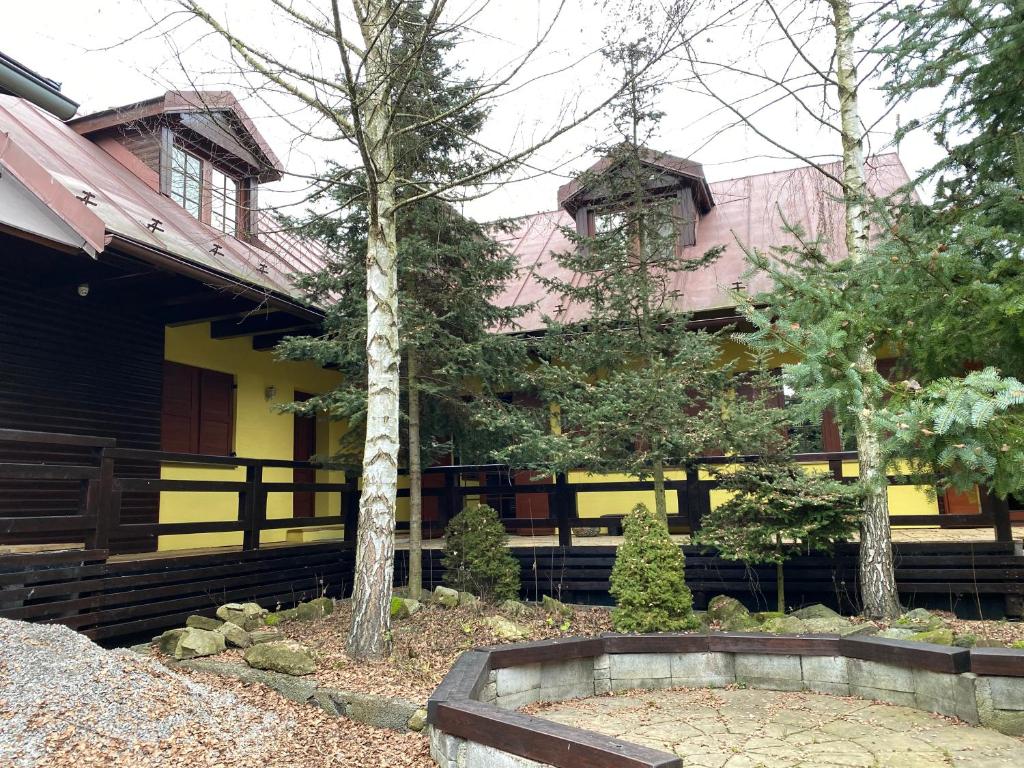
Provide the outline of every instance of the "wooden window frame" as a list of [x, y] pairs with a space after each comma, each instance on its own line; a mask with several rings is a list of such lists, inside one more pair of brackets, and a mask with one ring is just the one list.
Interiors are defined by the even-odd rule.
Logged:
[[[179, 136], [168, 126], [163, 126], [161, 137], [161, 156], [160, 191], [193, 216], [193, 212], [187, 208], [173, 195], [174, 159], [175, 152], [180, 152], [199, 161], [201, 182], [198, 220], [219, 232], [237, 238], [256, 235], [255, 203], [257, 196], [257, 183], [254, 177], [239, 176], [234, 169], [213, 159], [210, 154]], [[213, 170], [235, 183], [234, 231], [225, 231], [213, 224]]]

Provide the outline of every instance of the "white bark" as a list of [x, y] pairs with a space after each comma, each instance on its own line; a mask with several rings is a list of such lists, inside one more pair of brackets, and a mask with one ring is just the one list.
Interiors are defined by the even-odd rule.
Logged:
[[408, 439], [409, 467], [409, 527], [410, 533], [408, 586], [410, 598], [419, 600], [422, 594], [422, 471], [420, 447], [420, 396], [418, 385], [417, 355], [414, 346], [410, 345], [407, 355]]
[[364, 7], [363, 38], [373, 42], [365, 58], [365, 98], [362, 103], [364, 139], [361, 145], [367, 167], [370, 204], [366, 265], [367, 339], [367, 412], [353, 599], [353, 617], [347, 644], [348, 655], [358, 659], [385, 657], [391, 650], [390, 609], [394, 563], [394, 539], [399, 450], [400, 391], [399, 372], [400, 367], [396, 228], [395, 223], [395, 174], [390, 122], [392, 32], [383, 22], [390, 16], [387, 0], [367, 0]]
[[[861, 528], [860, 557], [860, 588], [863, 613], [874, 618], [893, 618], [901, 612], [895, 583], [887, 492], [888, 484], [875, 415], [881, 396], [869, 383], [874, 374], [875, 356], [866, 343], [858, 354], [856, 365], [863, 381], [862, 406], [856, 417], [856, 433], [859, 461], [860, 478], [865, 490]], [[843, 183], [846, 241], [850, 258], [855, 261], [863, 260], [869, 247], [868, 236], [867, 186], [865, 178], [862, 136], [858, 107], [857, 78], [854, 49], [855, 31], [850, 12], [850, 0], [828, 0], [833, 10], [836, 38], [836, 62], [843, 155]]]

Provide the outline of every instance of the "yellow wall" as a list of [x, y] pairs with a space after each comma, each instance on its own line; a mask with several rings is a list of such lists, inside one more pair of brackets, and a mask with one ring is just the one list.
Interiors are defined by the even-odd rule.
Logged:
[[[166, 328], [165, 360], [232, 374], [235, 378], [235, 429], [234, 450], [238, 457], [293, 459], [293, 432], [294, 416], [277, 412], [275, 407], [293, 400], [295, 390], [314, 394], [325, 391], [338, 382], [338, 375], [312, 363], [276, 361], [272, 353], [253, 351], [250, 338], [215, 340], [210, 337], [209, 323]], [[159, 522], [166, 523], [237, 519], [237, 493], [161, 492]], [[159, 550], [240, 545], [242, 537], [240, 533], [225, 533], [169, 535], [159, 537]], [[245, 480], [244, 468], [219, 469], [176, 465], [163, 467], [162, 477], [166, 479], [225, 480]], [[317, 424], [317, 452], [330, 455], [342, 434], [343, 424], [322, 417]], [[273, 493], [268, 496], [267, 516], [272, 519], [292, 517], [291, 493]], [[316, 503], [316, 516], [340, 515], [340, 493], [318, 493]], [[292, 470], [287, 468], [267, 468], [263, 479], [270, 482], [292, 481]], [[287, 535], [287, 528], [263, 532], [262, 542], [284, 541]], [[344, 480], [343, 472], [317, 472], [317, 482], [340, 482]], [[270, 386], [277, 388], [273, 401], [266, 400], [265, 393]]]

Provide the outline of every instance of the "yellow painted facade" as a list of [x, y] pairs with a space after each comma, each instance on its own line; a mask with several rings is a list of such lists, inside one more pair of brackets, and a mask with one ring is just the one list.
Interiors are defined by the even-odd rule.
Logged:
[[[238, 457], [292, 459], [294, 443], [294, 416], [277, 411], [277, 406], [292, 401], [296, 391], [314, 394], [326, 391], [337, 383], [339, 376], [312, 363], [275, 360], [273, 353], [253, 350], [249, 337], [217, 340], [211, 338], [209, 323], [166, 328], [165, 360], [232, 374], [235, 380], [234, 427], [234, 450]], [[160, 522], [167, 523], [231, 520], [237, 519], [237, 494], [226, 493], [162, 492], [160, 500]], [[158, 549], [163, 550], [241, 545], [241, 532], [200, 534], [179, 534], [159, 536]], [[164, 479], [221, 480], [245, 480], [245, 468], [212, 468], [175, 465], [163, 467], [161, 475]], [[321, 418], [317, 425], [317, 453], [330, 454], [337, 444], [344, 425]], [[262, 542], [310, 540], [341, 535], [335, 530], [298, 532], [280, 529], [263, 532]], [[267, 517], [273, 519], [292, 517], [292, 494], [273, 493], [268, 496]], [[316, 500], [316, 516], [340, 514], [340, 493], [319, 493]], [[292, 481], [292, 470], [287, 468], [266, 468], [263, 479], [271, 483]], [[317, 473], [317, 482], [340, 482], [344, 480], [343, 472], [322, 471]], [[277, 391], [270, 401], [266, 396], [270, 387]]]
[[[235, 379], [234, 447], [237, 457], [289, 459], [293, 458], [294, 416], [279, 411], [277, 407], [294, 399], [295, 392], [322, 393], [338, 382], [338, 375], [310, 363], [277, 361], [272, 353], [253, 350], [249, 338], [212, 340], [208, 323], [166, 328], [165, 360], [228, 373]], [[161, 492], [160, 522], [169, 523], [232, 520], [237, 518], [237, 494], [226, 493]], [[577, 495], [580, 518], [595, 519], [607, 514], [621, 514], [641, 502], [654, 507], [653, 491], [581, 492]], [[930, 489], [912, 486], [893, 486], [888, 490], [892, 515], [936, 514], [937, 502]], [[169, 534], [159, 537], [158, 549], [165, 550], [241, 545], [242, 533]], [[222, 480], [245, 480], [244, 468], [222, 469], [175, 465], [162, 468], [163, 479]], [[341, 532], [337, 526], [308, 529], [280, 529], [263, 532], [262, 543], [315, 541], [340, 538]], [[323, 418], [317, 424], [317, 453], [330, 454], [341, 436], [343, 424]], [[267, 518], [278, 519], [292, 516], [292, 498], [290, 493], [273, 493], [268, 497]], [[626, 482], [633, 478], [620, 474], [593, 475], [579, 470], [568, 475], [570, 483]], [[340, 514], [340, 494], [319, 492], [316, 499], [316, 516]], [[745, 351], [732, 340], [723, 340], [723, 360], [735, 360], [740, 368], [747, 368]], [[263, 478], [270, 483], [291, 481], [292, 469], [267, 468]], [[343, 482], [343, 472], [323, 471], [317, 473], [318, 482]], [[398, 499], [397, 520], [408, 521], [408, 498]], [[856, 477], [859, 471], [855, 461], [843, 462], [843, 476]], [[668, 494], [668, 514], [679, 513], [676, 494]], [[726, 491], [711, 491], [712, 507], [724, 502]], [[829, 472], [827, 463], [807, 464], [809, 471]], [[669, 470], [667, 480], [683, 480], [686, 473]], [[408, 488], [408, 477], [401, 476], [400, 488]], [[268, 401], [267, 394], [271, 388], [277, 393]], [[702, 479], [710, 478], [706, 470], [701, 470]], [[557, 429], [557, 418], [553, 415], [553, 427]], [[469, 505], [479, 500], [467, 497]]]

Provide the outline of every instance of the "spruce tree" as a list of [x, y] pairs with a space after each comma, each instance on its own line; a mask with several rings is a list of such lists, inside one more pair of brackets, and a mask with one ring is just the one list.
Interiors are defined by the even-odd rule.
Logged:
[[[396, 215], [398, 256], [399, 348], [403, 362], [401, 378], [405, 455], [410, 477], [410, 595], [417, 598], [421, 591], [422, 467], [438, 457], [451, 456], [470, 428], [469, 409], [488, 395], [490, 386], [504, 370], [526, 363], [521, 348], [500, 334], [523, 311], [517, 307], [500, 307], [493, 301], [515, 273], [516, 260], [491, 237], [495, 224], [490, 230], [460, 214], [455, 207], [433, 196], [401, 208]], [[293, 224], [327, 246], [329, 256], [324, 270], [297, 279], [312, 300], [327, 308], [321, 337], [288, 337], [277, 349], [283, 359], [311, 359], [338, 369], [344, 380], [337, 388], [290, 407], [301, 413], [325, 412], [348, 425], [333, 459], [349, 469], [358, 469], [364, 447], [367, 382], [365, 285], [368, 211], [362, 176], [338, 166], [321, 202], [341, 211], [337, 217], [312, 214]], [[483, 125], [487, 110], [480, 106], [455, 112], [455, 117], [405, 133], [396, 144], [396, 161], [409, 175], [398, 192], [411, 194], [424, 179], [470, 173], [478, 161], [473, 138]], [[461, 103], [477, 85], [458, 78], [455, 66], [445, 58], [455, 42], [448, 38], [431, 38], [404, 98], [408, 114], [442, 114]], [[472, 381], [475, 399], [467, 397]]]
[[859, 487], [854, 484], [844, 484], [827, 476], [808, 472], [794, 460], [793, 425], [785, 409], [776, 407], [776, 394], [782, 386], [779, 377], [774, 376], [759, 363], [750, 377], [751, 400], [724, 409], [729, 430], [740, 438], [753, 460], [711, 468], [719, 488], [729, 496], [704, 516], [695, 541], [718, 549], [719, 556], [749, 564], [775, 564], [776, 570], [777, 610], [781, 613], [786, 611], [783, 563], [802, 549], [821, 551], [849, 538], [856, 528], [859, 512]]
[[497, 454], [512, 465], [553, 473], [582, 467], [592, 472], [619, 472], [654, 482], [656, 516], [666, 521], [665, 470], [723, 445], [723, 435], [713, 400], [724, 389], [728, 379], [714, 335], [687, 329], [688, 314], [678, 309], [682, 298], [676, 287], [680, 274], [704, 267], [720, 254], [719, 248], [701, 256], [682, 255], [677, 248], [681, 228], [687, 225], [680, 212], [665, 199], [652, 198], [649, 186], [657, 154], [647, 147], [656, 138], [661, 112], [655, 106], [660, 84], [655, 76], [640, 76], [651, 53], [642, 42], [612, 47], [607, 55], [621, 70], [626, 90], [612, 105], [613, 141], [596, 148], [604, 160], [599, 170], [582, 174], [577, 180], [581, 188], [602, 190], [603, 206], [596, 210], [594, 234], [567, 227], [562, 231], [573, 247], [553, 256], [568, 278], [539, 277], [547, 291], [557, 296], [567, 313], [581, 318], [568, 322], [546, 317], [546, 335], [535, 344], [536, 365], [525, 374], [525, 386], [553, 408], [557, 423], [553, 432], [544, 418], [529, 422], [520, 419], [507, 447]]
[[885, 19], [895, 35], [880, 44], [890, 74], [887, 86], [892, 103], [902, 102], [921, 89], [940, 89], [943, 98], [935, 112], [905, 124], [900, 134], [925, 128], [945, 150], [945, 155], [918, 180], [934, 182], [934, 201], [924, 204], [912, 198], [881, 223], [893, 233], [879, 255], [890, 271], [878, 309], [886, 318], [884, 341], [900, 354], [899, 384], [892, 389], [893, 405], [887, 423], [896, 450], [917, 459], [917, 469], [963, 489], [979, 482], [1003, 498], [1024, 488], [1024, 366], [1024, 343], [1020, 320], [1024, 297], [1024, 137], [1024, 91], [1018, 85], [1024, 73], [1024, 12], [1018, 3], [970, 3], [936, 0], [898, 8]]

